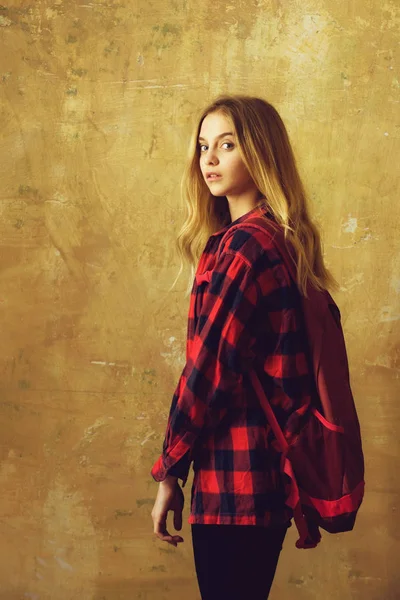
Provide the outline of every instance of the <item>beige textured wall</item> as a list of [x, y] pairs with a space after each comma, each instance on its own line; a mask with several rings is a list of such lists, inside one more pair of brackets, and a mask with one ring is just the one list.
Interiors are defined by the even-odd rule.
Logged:
[[183, 367], [187, 309], [183, 278], [175, 292], [167, 291], [179, 267], [173, 241], [184, 216], [179, 204], [179, 182], [193, 112], [222, 91], [262, 95], [276, 106], [286, 122], [305, 182], [323, 229], [326, 259], [343, 287], [336, 297], [342, 311], [357, 402], [365, 441], [367, 493], [354, 533], [337, 536], [325, 535], [318, 550], [301, 552], [294, 547], [295, 531], [290, 531], [278, 569], [271, 599], [388, 600], [399, 598], [399, 370], [400, 269], [399, 224], [399, 91], [398, 57], [400, 6], [397, 1], [274, 0], [172, 1], [4, 0], [0, 10], [1, 155], [0, 386], [0, 600], [66, 600], [179, 600], [198, 599], [187, 518], [191, 477], [186, 488], [184, 544], [175, 549], [153, 538], [150, 514], [157, 487], [148, 473], [160, 450], [173, 390]]

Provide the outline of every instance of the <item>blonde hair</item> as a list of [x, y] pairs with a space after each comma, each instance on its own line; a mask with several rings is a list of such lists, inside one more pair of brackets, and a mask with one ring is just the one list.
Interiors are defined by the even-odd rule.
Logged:
[[210, 113], [220, 112], [230, 120], [235, 130], [238, 148], [244, 163], [260, 193], [261, 199], [258, 204], [266, 207], [279, 225], [283, 227], [285, 239], [290, 241], [294, 250], [297, 269], [297, 283], [301, 293], [305, 296], [308, 282], [317, 289], [337, 289], [338, 284], [324, 264], [320, 234], [309, 213], [306, 193], [298, 171], [295, 158], [284, 123], [275, 108], [264, 99], [243, 95], [222, 95], [217, 98], [202, 111], [198, 119], [190, 141], [188, 159], [181, 183], [182, 199], [186, 207], [186, 219], [177, 236], [176, 244], [181, 263], [179, 272], [171, 288], [173, 288], [183, 269], [183, 260], [192, 267], [185, 296], [190, 294], [196, 267], [209, 236], [231, 222], [228, 202], [225, 197], [216, 197], [211, 194], [203, 178], [199, 164], [200, 152], [198, 138], [203, 119]]

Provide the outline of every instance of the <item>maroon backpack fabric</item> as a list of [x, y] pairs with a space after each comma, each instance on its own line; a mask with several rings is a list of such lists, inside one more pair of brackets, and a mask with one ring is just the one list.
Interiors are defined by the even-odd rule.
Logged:
[[[282, 452], [281, 467], [288, 483], [286, 504], [293, 509], [294, 519], [300, 536], [296, 543], [296, 548], [314, 548], [321, 539], [319, 527], [331, 533], [338, 533], [352, 530], [364, 495], [364, 460], [359, 422], [351, 389], [347, 356], [339, 309], [328, 291], [319, 291], [309, 285], [307, 298], [301, 295], [304, 322], [309, 352], [310, 369], [314, 376], [314, 393], [310, 408], [303, 419], [298, 435], [288, 443], [278, 423], [255, 371], [249, 372], [252, 382]], [[296, 284], [296, 269], [288, 253], [282, 230], [272, 221], [267, 223], [257, 218], [245, 225], [266, 232], [281, 255], [292, 279]]]

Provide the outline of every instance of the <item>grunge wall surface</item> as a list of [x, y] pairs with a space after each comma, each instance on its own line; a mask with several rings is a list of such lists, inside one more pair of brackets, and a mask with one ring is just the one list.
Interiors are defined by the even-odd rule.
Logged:
[[260, 95], [276, 106], [287, 125], [302, 175], [323, 233], [326, 260], [342, 286], [336, 298], [341, 309], [348, 346], [354, 392], [363, 429], [366, 460], [366, 497], [353, 534], [325, 535], [318, 550], [297, 551], [293, 526], [285, 543], [271, 598], [306, 600], [394, 600], [399, 592], [399, 371], [400, 276], [399, 215], [399, 3], [394, 1], [272, 0], [182, 1], [4, 0], [0, 10], [0, 81], [1, 97], [0, 172], [0, 311], [1, 327], [0, 364], [0, 600], [66, 600], [185, 600], [198, 598], [187, 518], [191, 477], [187, 484], [183, 534], [185, 542], [176, 549], [154, 538], [150, 513], [158, 487], [148, 473], [160, 451], [172, 394], [184, 364], [187, 306], [184, 277], [172, 292], [167, 292], [179, 268], [173, 242], [183, 218], [178, 188], [194, 113], [222, 91]]

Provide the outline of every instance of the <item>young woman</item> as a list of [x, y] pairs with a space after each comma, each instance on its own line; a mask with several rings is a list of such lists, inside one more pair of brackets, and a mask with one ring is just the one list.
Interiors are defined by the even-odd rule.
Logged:
[[[173, 396], [162, 453], [151, 469], [154, 480], [160, 483], [152, 514], [155, 535], [174, 546], [184, 541], [181, 536], [170, 534], [167, 529], [167, 512], [174, 511], [174, 528], [181, 531], [184, 497], [178, 479], [185, 485], [192, 460], [194, 472], [189, 519], [198, 584], [203, 600], [264, 600], [268, 597], [283, 542], [293, 515], [285, 502], [285, 490], [278, 447], [248, 375], [250, 369], [255, 369], [282, 428], [291, 416], [309, 401], [311, 381], [307, 365], [305, 340], [301, 317], [300, 298], [310, 284], [319, 289], [336, 288], [336, 283], [324, 264], [319, 233], [309, 214], [306, 197], [285, 126], [275, 108], [260, 98], [227, 94], [218, 98], [201, 113], [192, 138], [189, 161], [183, 180], [183, 190], [189, 213], [178, 237], [178, 249], [193, 267], [187, 292], [191, 291], [187, 332], [186, 363]], [[297, 266], [297, 282], [293, 282], [273, 241], [271, 224], [282, 229], [290, 253]], [[265, 232], [252, 228], [251, 223], [264, 224]]]

